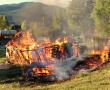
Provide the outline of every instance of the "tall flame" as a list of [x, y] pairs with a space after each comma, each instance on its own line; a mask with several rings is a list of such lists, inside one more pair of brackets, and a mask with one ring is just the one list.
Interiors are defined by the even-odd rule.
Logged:
[[[41, 75], [44, 73], [47, 75], [53, 74], [55, 73], [51, 71], [53, 71], [55, 67], [52, 64], [56, 59], [61, 60], [62, 60], [67, 57], [71, 57], [73, 53], [75, 55], [73, 52], [73, 46], [70, 44], [73, 44], [73, 42], [70, 42], [68, 38], [69, 37], [59, 38], [54, 41], [52, 41], [48, 38], [43, 38], [45, 39], [41, 41], [37, 40], [34, 39], [31, 32], [29, 31], [22, 32], [24, 31], [21, 32], [18, 32], [13, 39], [14, 40], [9, 41], [7, 45], [6, 44], [7, 48], [7, 58], [9, 61], [10, 62], [14, 64], [24, 65], [28, 65], [33, 63], [36, 62], [40, 64], [45, 65], [45, 67], [39, 67], [41, 68], [37, 67], [33, 68], [33, 72], [34, 72]], [[77, 55], [78, 51], [76, 54], [77, 57], [78, 53]]]

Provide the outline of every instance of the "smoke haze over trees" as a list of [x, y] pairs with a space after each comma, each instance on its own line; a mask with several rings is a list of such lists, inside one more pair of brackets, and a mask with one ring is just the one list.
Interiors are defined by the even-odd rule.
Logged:
[[[77, 36], [80, 38], [84, 38], [94, 35], [90, 33], [94, 33], [95, 25], [98, 32], [101, 32], [106, 34], [109, 33], [109, 15], [110, 17], [109, 10], [110, 2], [109, 0], [72, 0], [68, 5], [68, 7], [65, 7], [63, 8], [59, 6], [51, 5], [46, 5], [41, 3], [29, 2], [17, 4], [5, 5], [1, 5], [0, 8], [0, 14], [3, 15], [7, 15], [10, 23], [22, 24], [22, 27], [32, 29], [33, 33], [34, 31], [35, 36], [41, 36], [39, 35], [45, 36], [49, 36], [52, 38], [56, 37], [60, 35], [69, 34], [76, 36]], [[92, 17], [91, 15], [92, 12]], [[96, 5], [95, 2], [96, 1]], [[25, 24], [24, 22], [25, 20]], [[95, 20], [95, 24], [94, 22]], [[24, 23], [24, 27], [23, 25]]]
[[109, 36], [110, 34], [110, 0], [96, 0], [96, 5], [95, 3], [94, 9], [92, 14], [95, 22], [97, 32], [102, 35], [107, 36]]

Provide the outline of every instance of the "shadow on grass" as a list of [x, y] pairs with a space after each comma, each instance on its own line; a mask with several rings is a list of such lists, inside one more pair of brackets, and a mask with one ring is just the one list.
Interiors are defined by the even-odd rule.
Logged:
[[46, 85], [55, 83], [53, 82], [48, 82], [44, 81], [44, 83], [40, 78], [40, 80], [37, 78], [31, 79], [33, 80], [27, 80], [29, 79], [25, 80], [27, 79], [22, 76], [22, 71], [23, 69], [21, 67], [17, 66], [12, 66], [12, 67], [8, 69], [4, 69], [0, 70], [0, 84], [8, 84], [15, 83], [19, 83], [19, 85], [23, 87], [30, 86], [39, 85], [37, 84], [42, 85]]
[[4, 58], [6, 55], [6, 50], [3, 46], [1, 49], [0, 47], [0, 58]]
[[19, 82], [21, 79], [21, 72], [22, 72], [20, 67], [16, 66], [13, 66], [8, 69], [1, 69], [0, 72], [0, 81], [1, 85], [3, 83], [8, 83]]
[[67, 80], [57, 81], [58, 80], [52, 81], [44, 81], [42, 77], [38, 77], [34, 78], [31, 80], [29, 80], [25, 78], [22, 76], [22, 72], [23, 68], [19, 66], [13, 66], [8, 69], [4, 69], [0, 70], [0, 84], [10, 84], [17, 83], [21, 86], [19, 87], [32, 87], [37, 85], [44, 86], [51, 85], [52, 84], [59, 83], [59, 84], [66, 81], [71, 79], [72, 78], [65, 79]]

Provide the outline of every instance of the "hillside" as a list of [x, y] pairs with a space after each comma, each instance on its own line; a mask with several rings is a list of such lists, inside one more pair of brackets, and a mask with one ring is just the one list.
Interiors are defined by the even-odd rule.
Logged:
[[[76, 0], [72, 0], [71, 4], [66, 8], [58, 7], [60, 6], [46, 5], [41, 3], [29, 2], [22, 3], [18, 4], [2, 5], [0, 5], [0, 14], [7, 15], [9, 17], [10, 23], [13, 23], [20, 24], [25, 21], [29, 29], [30, 28], [35, 32], [33, 33], [38, 33], [34, 36], [41, 35], [42, 35], [46, 33], [49, 35], [52, 35], [53, 33], [54, 31], [55, 35], [54, 37], [59, 34], [60, 36], [62, 32], [62, 31], [66, 31], [67, 34], [71, 34], [72, 36], [73, 32], [75, 36], [82, 35], [80, 34], [85, 35], [86, 33], [86, 36], [92, 31], [94, 26], [93, 21], [91, 18], [91, 14], [93, 7], [93, 2], [91, 2], [95, 0], [85, 0], [80, 3]], [[40, 32], [43, 31], [43, 33]], [[44, 31], [45, 29], [45, 33]], [[50, 36], [52, 37], [54, 36]]]
[[29, 2], [25, 2], [25, 3], [16, 4], [4, 5], [0, 5], [0, 14], [11, 16], [16, 23], [20, 23], [24, 20], [26, 20], [28, 22], [32, 22], [36, 21], [40, 23], [43, 23], [43, 19], [44, 17], [47, 25], [47, 22], [50, 26], [52, 20], [54, 16], [54, 15], [59, 14], [60, 16], [64, 14], [64, 9], [60, 7], [56, 6], [50, 6], [40, 3]]

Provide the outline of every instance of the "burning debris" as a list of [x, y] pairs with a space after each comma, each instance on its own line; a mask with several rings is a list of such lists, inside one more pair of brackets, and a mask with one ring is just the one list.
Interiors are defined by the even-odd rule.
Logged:
[[35, 47], [36, 46], [36, 42], [32, 37], [31, 33], [27, 32], [18, 32], [13, 39], [9, 42], [8, 43], [6, 46], [7, 48], [6, 56], [10, 63], [19, 64], [21, 65], [26, 64], [30, 64], [32, 60], [32, 51]]
[[82, 58], [80, 58], [79, 47], [79, 45], [72, 39], [67, 37], [61, 38], [59, 38], [55, 40], [51, 40], [47, 38], [46, 38], [42, 40], [35, 40], [32, 35], [30, 31], [21, 31], [23, 32], [18, 32], [15, 36], [11, 41], [7, 43], [6, 48], [7, 46], [7, 50], [6, 54], [8, 62], [12, 64], [17, 64], [19, 65], [28, 67], [23, 75], [24, 75], [29, 78], [32, 77], [30, 78], [38, 77], [45, 78], [45, 80], [47, 80], [52, 81], [57, 79], [60, 80], [66, 79], [70, 77], [72, 75], [81, 70], [90, 70], [95, 69], [100, 66], [109, 61], [110, 55], [110, 46], [105, 46], [104, 49], [96, 51], [94, 49], [90, 54], [90, 56]]
[[[67, 77], [67, 72], [71, 70], [72, 70], [73, 65], [75, 65], [74, 59], [77, 59], [74, 57], [78, 57], [79, 55], [79, 48], [78, 44], [71, 39], [72, 38], [65, 37], [62, 39], [63, 38], [59, 38], [54, 41], [52, 41], [48, 39], [44, 39], [43, 41], [35, 40], [32, 35], [31, 32], [27, 31], [23, 32], [21, 32], [17, 33], [13, 39], [6, 45], [7, 49], [6, 55], [7, 57], [8, 62], [14, 64], [18, 64], [22, 66], [27, 66], [30, 68], [26, 71], [26, 75], [29, 76], [36, 76], [57, 78], [61, 76], [61, 78], [65, 78], [66, 75]], [[62, 66], [68, 66], [68, 69], [64, 67], [64, 71], [62, 68]]]
[[87, 70], [92, 70], [97, 69], [97, 68], [102, 66], [104, 64], [110, 61], [110, 46], [108, 45], [106, 46], [104, 46], [104, 48], [100, 50], [93, 50], [90, 54], [89, 56], [84, 58], [84, 61], [78, 62], [75, 68], [74, 69], [78, 71], [79, 70], [83, 70], [81, 69], [85, 70], [89, 69]]

